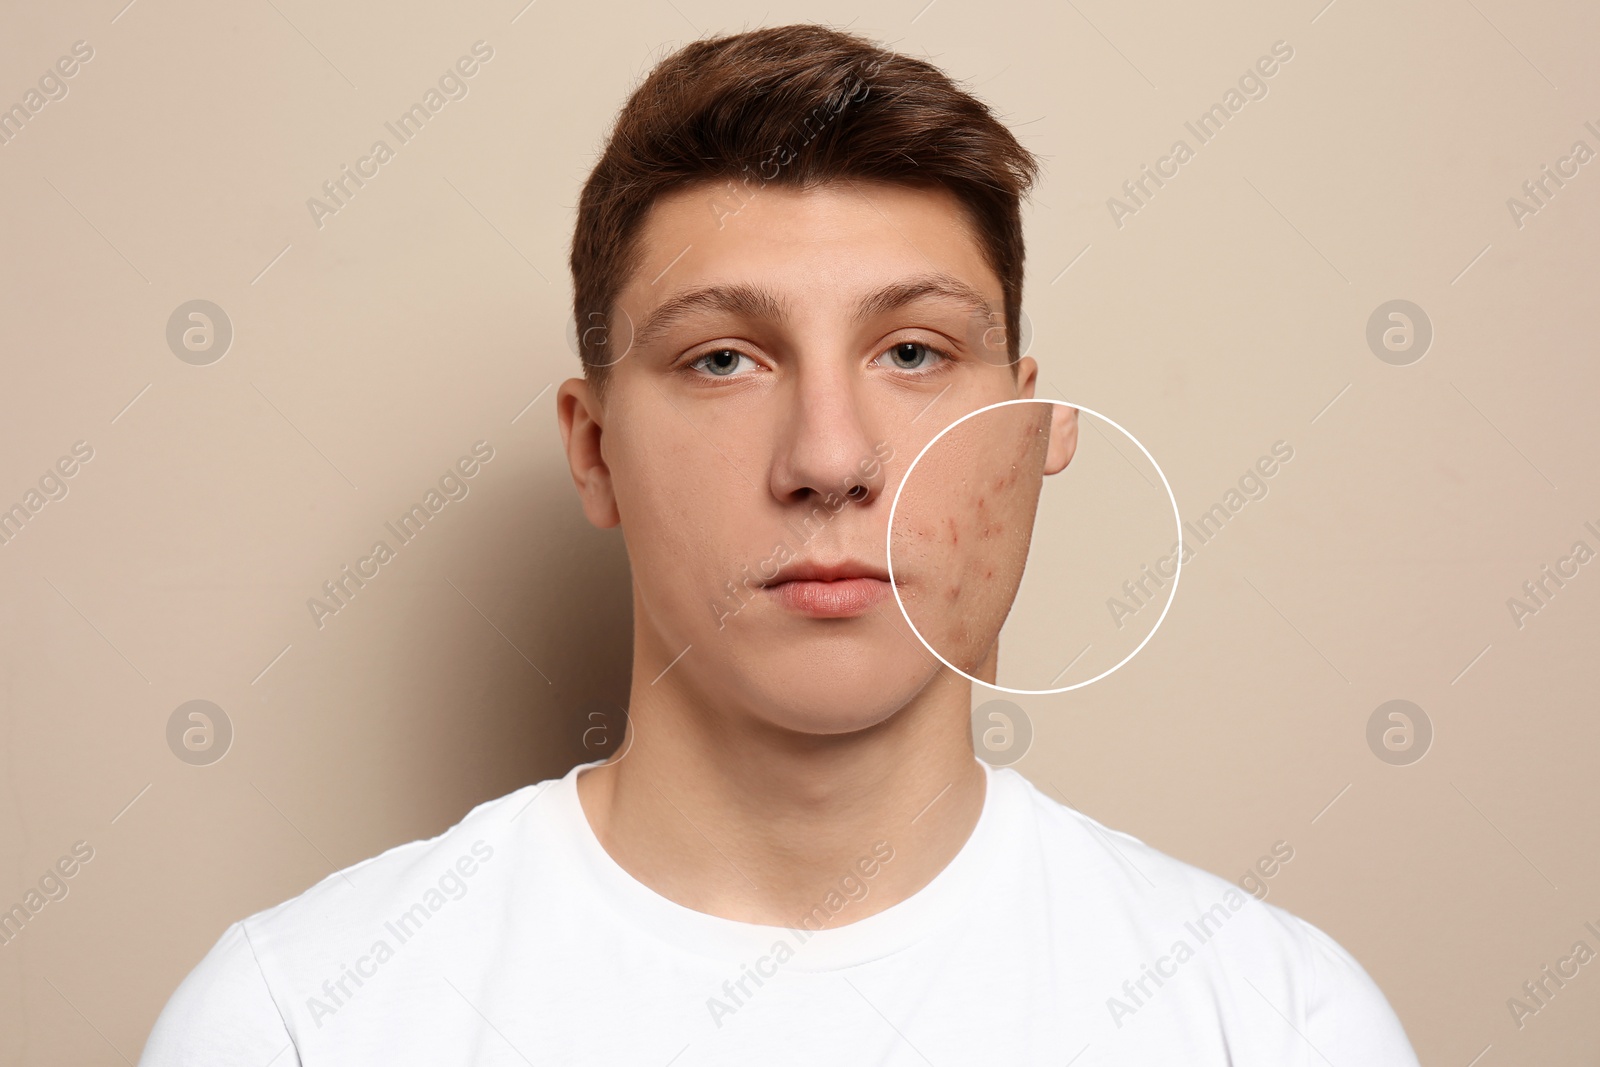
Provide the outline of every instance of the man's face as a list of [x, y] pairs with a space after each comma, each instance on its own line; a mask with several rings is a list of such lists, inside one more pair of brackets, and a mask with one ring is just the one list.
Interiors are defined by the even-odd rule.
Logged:
[[[888, 585], [885, 548], [890, 507], [899, 481], [924, 444], [957, 417], [992, 403], [1032, 395], [1036, 365], [1025, 357], [1013, 369], [1005, 353], [1002, 286], [982, 255], [958, 200], [945, 191], [866, 183], [837, 183], [806, 190], [766, 187], [739, 206], [714, 184], [691, 187], [657, 201], [643, 228], [640, 266], [619, 296], [613, 338], [627, 353], [611, 366], [603, 407], [578, 380], [564, 385], [560, 411], [575, 475], [591, 522], [622, 527], [634, 579], [636, 658], [664, 666], [684, 653], [656, 683], [691, 694], [698, 706], [811, 734], [842, 733], [879, 723], [923, 691], [940, 667], [905, 626]], [[985, 574], [996, 542], [973, 538], [896, 562], [901, 591], [930, 605], [938, 570]], [[971, 647], [991, 648], [1017, 584], [1002, 580], [969, 587], [955, 610], [987, 621]], [[1007, 452], [1040, 467], [1044, 452], [1023, 442]], [[1029, 529], [1020, 529], [1023, 552], [1001, 553], [1020, 575]], [[959, 511], [976, 503], [948, 493], [936, 506]], [[1028, 471], [1021, 490], [1037, 500], [1039, 470]]]

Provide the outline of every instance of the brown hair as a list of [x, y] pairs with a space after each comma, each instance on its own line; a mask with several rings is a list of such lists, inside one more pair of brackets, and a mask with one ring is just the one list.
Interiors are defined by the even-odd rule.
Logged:
[[930, 63], [886, 50], [865, 38], [818, 25], [796, 24], [695, 41], [662, 60], [632, 94], [618, 116], [611, 138], [581, 191], [570, 257], [579, 352], [587, 377], [603, 388], [605, 368], [625, 355], [629, 337], [611, 338], [613, 302], [639, 264], [638, 232], [656, 198], [697, 182], [728, 182], [726, 204], [737, 206], [741, 197], [769, 183], [806, 188], [833, 180], [856, 179], [946, 188], [967, 208], [984, 255], [1003, 286], [1006, 341], [1013, 367], [1018, 356], [1024, 251], [1019, 202], [1038, 174], [1039, 162], [985, 106]]

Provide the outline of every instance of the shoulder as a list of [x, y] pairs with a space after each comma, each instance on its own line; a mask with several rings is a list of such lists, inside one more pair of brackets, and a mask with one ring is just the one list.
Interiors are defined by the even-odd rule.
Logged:
[[[1413, 1065], [1416, 1061], [1401, 1025], [1380, 989], [1353, 956], [1318, 927], [1236, 884], [1165, 853], [1131, 835], [1108, 827], [1052, 797], [1015, 771], [996, 772], [1004, 786], [1025, 802], [1035, 840], [1033, 853], [1053, 902], [1079, 934], [1110, 959], [1115, 982], [1108, 995], [1108, 1013], [1115, 1022], [1138, 1014], [1179, 1012], [1184, 995], [1206, 988], [1205, 1012], [1242, 1020], [1279, 1018], [1290, 1024], [1333, 1061]], [[1207, 975], [1203, 984], [1186, 979], [1173, 985], [1187, 993], [1159, 992], [1162, 982], [1183, 972]], [[1291, 862], [1294, 850], [1281, 841], [1276, 862]]]
[[287, 1048], [291, 1043], [284, 1023], [272, 999], [241, 923], [232, 924], [169, 999], [147, 1041], [140, 1061], [141, 1067], [197, 1067], [238, 1063], [271, 1064], [275, 1067], [298, 1067], [299, 1059]]
[[[1110, 827], [1059, 800], [1012, 769], [996, 770], [995, 781], [1012, 795], [1011, 809], [1024, 813], [1020, 819], [1033, 831], [1032, 850], [1056, 896], [1064, 896], [1093, 911], [1113, 906], [1121, 920], [1145, 927], [1179, 925], [1209, 914], [1213, 925], [1227, 921], [1223, 917], [1248, 913], [1253, 934], [1297, 946], [1302, 935], [1296, 919], [1286, 911], [1264, 903], [1241, 886], [1170, 855], [1125, 832]], [[1293, 856], [1292, 847], [1279, 858]]]
[[483, 883], [483, 875], [505, 861], [510, 841], [530, 830], [537, 834], [539, 799], [562, 779], [555, 779], [531, 785], [475, 806], [457, 823], [436, 836], [404, 843], [327, 876], [297, 896], [242, 920], [260, 959], [265, 961], [299, 937], [318, 937], [347, 920], [373, 915], [395, 905], [424, 899], [429, 912], [439, 911], [444, 901], [461, 898]]
[[[549, 830], [539, 824], [540, 797], [563, 779], [550, 779], [478, 805], [453, 826], [438, 835], [402, 844], [327, 876], [297, 896], [232, 924], [169, 999], [148, 1041], [140, 1067], [235, 1063], [295, 1067], [308, 997], [328, 987], [321, 1000], [334, 1013], [357, 987], [351, 983], [372, 968], [371, 950], [381, 938], [394, 943], [428, 926], [459, 928], [474, 915], [495, 914], [494, 900], [509, 895], [513, 872], [527, 857], [513, 843], [535, 842]], [[456, 903], [470, 895], [479, 898], [482, 908]]]

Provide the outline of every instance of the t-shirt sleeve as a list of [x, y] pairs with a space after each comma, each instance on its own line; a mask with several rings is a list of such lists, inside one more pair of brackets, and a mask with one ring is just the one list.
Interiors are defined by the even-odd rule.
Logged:
[[140, 1067], [300, 1067], [300, 1059], [267, 986], [243, 925], [235, 922], [172, 994], [158, 1019], [141, 1055]]
[[1370, 1065], [1374, 1067], [1418, 1067], [1418, 1060], [1399, 1020], [1376, 983], [1347, 951], [1317, 927], [1300, 919], [1310, 943], [1312, 978], [1306, 1014], [1307, 1040], [1321, 1055], [1311, 1057], [1312, 1062], [1326, 1061], [1336, 1065]]

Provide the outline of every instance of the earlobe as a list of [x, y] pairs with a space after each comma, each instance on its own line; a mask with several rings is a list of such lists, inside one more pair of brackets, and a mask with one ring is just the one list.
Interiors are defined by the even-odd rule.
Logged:
[[1078, 435], [1078, 409], [1062, 404], [1052, 404], [1050, 435], [1044, 470], [1045, 475], [1054, 475], [1065, 469], [1071, 461], [1075, 453]]
[[557, 392], [556, 405], [559, 426], [572, 477], [579, 494], [585, 515], [593, 525], [603, 529], [620, 525], [620, 515], [602, 446], [604, 431], [599, 403], [589, 383], [580, 377], [565, 381]]

